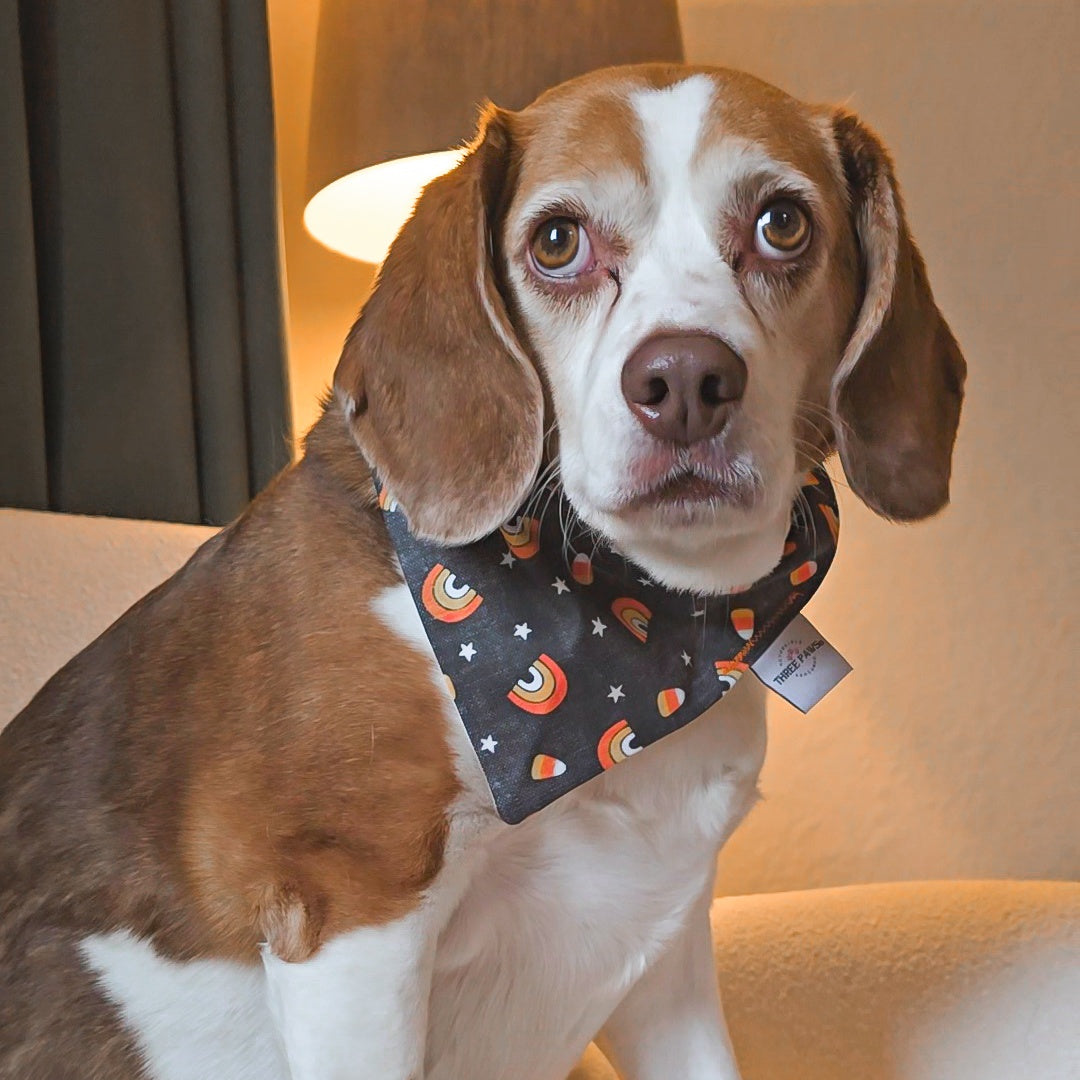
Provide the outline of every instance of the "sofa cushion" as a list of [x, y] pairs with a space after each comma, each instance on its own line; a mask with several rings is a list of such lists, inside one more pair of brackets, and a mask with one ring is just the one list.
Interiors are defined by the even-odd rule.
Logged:
[[[1080, 1075], [1080, 884], [1056, 882], [958, 881], [866, 885], [717, 899], [711, 915], [718, 976], [732, 1038], [745, 1080], [1076, 1080]], [[593, 1047], [572, 1080], [611, 1080], [615, 1075]]]

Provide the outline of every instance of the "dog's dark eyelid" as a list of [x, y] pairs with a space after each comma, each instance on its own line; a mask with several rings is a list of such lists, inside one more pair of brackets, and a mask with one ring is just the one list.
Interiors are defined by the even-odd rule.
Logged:
[[621, 297], [621, 277], [618, 268], [614, 267], [605, 268], [609, 276], [616, 286], [616, 293], [612, 299], [610, 307], [613, 308]]

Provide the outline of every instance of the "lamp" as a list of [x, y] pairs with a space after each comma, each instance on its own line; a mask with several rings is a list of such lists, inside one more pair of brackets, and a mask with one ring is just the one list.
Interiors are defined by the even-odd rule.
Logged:
[[308, 152], [306, 228], [322, 244], [349, 257], [379, 264], [426, 183], [454, 166], [475, 127], [479, 105], [487, 98], [508, 109], [521, 109], [546, 88], [598, 67], [626, 63], [682, 60], [682, 44], [675, 0], [321, 0]]

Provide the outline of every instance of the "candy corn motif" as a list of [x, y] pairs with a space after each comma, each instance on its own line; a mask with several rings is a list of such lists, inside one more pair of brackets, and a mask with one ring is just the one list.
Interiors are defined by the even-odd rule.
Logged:
[[817, 566], [816, 562], [812, 560], [808, 560], [795, 569], [790, 574], [790, 580], [793, 585], [799, 585], [810, 579], [817, 571]]
[[834, 544], [838, 542], [839, 522], [836, 514], [832, 507], [821, 503], [818, 507], [829, 528]]
[[648, 627], [652, 614], [649, 608], [638, 600], [628, 597], [621, 597], [612, 602], [611, 609], [618, 621], [642, 643], [646, 642], [648, 633]]
[[539, 524], [536, 519], [525, 516], [519, 516], [504, 524], [500, 529], [501, 534], [515, 557], [523, 560], [531, 558], [536, 555], [539, 550]]
[[454, 623], [467, 619], [482, 604], [483, 597], [468, 585], [457, 580], [454, 574], [441, 564], [436, 564], [428, 573], [422, 586], [421, 595], [424, 607], [431, 616], [443, 622]]
[[444, 673], [443, 677], [448, 694], [452, 700], [456, 700], [456, 688], [450, 676]]
[[789, 540], [785, 542], [783, 550], [783, 557], [787, 557], [795, 552], [797, 548], [795, 541]]
[[748, 666], [745, 662], [730, 660], [718, 660], [714, 662], [718, 679], [722, 687], [721, 697], [735, 685], [744, 672], [748, 670]]
[[575, 581], [582, 585], [591, 585], [593, 581], [593, 569], [591, 559], [589, 556], [583, 553], [579, 553], [574, 557], [571, 568], [572, 576]]
[[748, 641], [753, 636], [754, 628], [754, 613], [752, 609], [746, 608], [733, 609], [730, 617], [733, 629], [743, 640]]
[[613, 724], [600, 738], [597, 749], [598, 760], [605, 771], [643, 749], [635, 741], [635, 733], [626, 720], [622, 719]]
[[560, 666], [546, 654], [542, 654], [530, 667], [526, 676], [518, 680], [507, 696], [512, 703], [523, 710], [535, 715], [546, 715], [559, 706], [565, 698], [567, 691], [566, 677]]
[[803, 478], [803, 487], [818, 486], [820, 482], [815, 472], [811, 470], [806, 473]]
[[674, 713], [685, 701], [685, 691], [680, 688], [670, 688], [661, 691], [657, 696], [657, 707], [661, 716], [666, 718]]
[[561, 760], [547, 754], [539, 754], [534, 757], [531, 766], [530, 773], [533, 780], [545, 780], [563, 775], [566, 771], [566, 764]]
[[398, 505], [397, 500], [393, 497], [388, 488], [384, 487], [379, 493], [377, 502], [380, 508], [387, 512], [392, 512], [398, 509]]

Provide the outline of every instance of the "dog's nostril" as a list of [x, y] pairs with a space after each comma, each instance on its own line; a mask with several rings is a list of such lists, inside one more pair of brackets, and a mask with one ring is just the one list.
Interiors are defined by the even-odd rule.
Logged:
[[668, 387], [666, 382], [660, 377], [654, 377], [647, 383], [647, 397], [640, 404], [649, 405], [657, 405], [661, 403], [668, 394]]
[[720, 378], [714, 374], [707, 374], [701, 382], [700, 391], [701, 400], [707, 405], [718, 406], [725, 403], [726, 399], [722, 392], [723, 388]]

